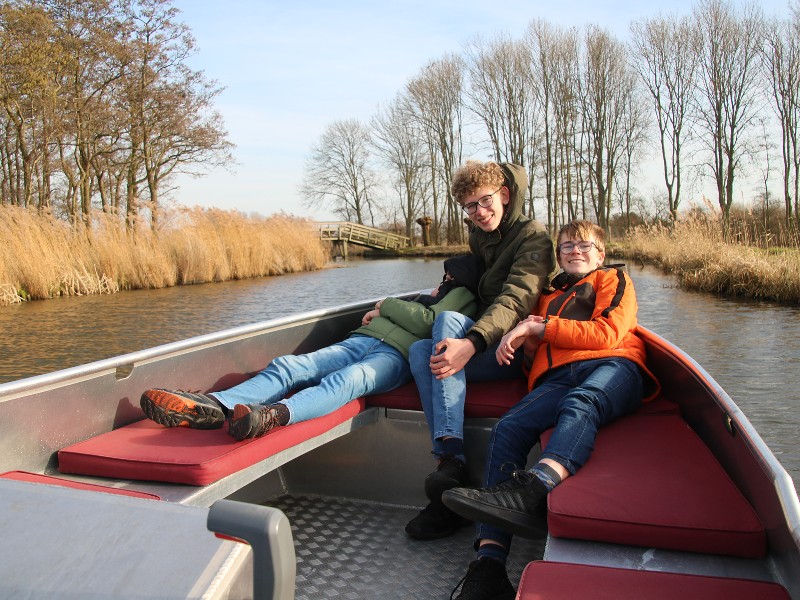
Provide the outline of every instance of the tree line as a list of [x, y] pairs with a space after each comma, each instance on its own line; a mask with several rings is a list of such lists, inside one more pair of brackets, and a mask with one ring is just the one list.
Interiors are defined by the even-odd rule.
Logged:
[[[767, 17], [756, 3], [741, 5], [721, 0], [700, 0], [687, 16], [661, 15], [632, 22], [625, 42], [601, 27], [563, 28], [542, 20], [533, 20], [520, 40], [503, 34], [468, 44], [462, 52], [431, 61], [367, 122], [349, 118], [331, 123], [309, 151], [305, 178], [299, 188], [308, 206], [328, 205], [344, 219], [374, 224], [376, 220], [402, 224], [406, 235], [413, 236], [415, 221], [430, 216], [434, 241], [464, 242], [463, 215], [450, 194], [450, 173], [469, 155], [484, 154], [487, 158], [526, 165], [530, 178], [525, 211], [557, 231], [560, 224], [577, 217], [592, 218], [607, 230], [614, 215], [629, 226], [647, 212], [667, 223], [676, 219], [689, 182], [703, 178], [711, 180], [726, 231], [739, 184], [746, 174], [761, 182], [755, 196], [765, 214], [779, 209], [784, 231], [796, 231], [800, 225], [798, 128], [800, 117], [800, 3], [795, 2], [788, 17]], [[649, 205], [638, 186], [645, 161], [656, 162], [662, 180]], [[779, 193], [769, 188], [777, 178], [782, 183]], [[547, 214], [535, 214], [538, 199]]]
[[190, 172], [229, 163], [232, 149], [221, 117], [212, 105], [222, 88], [186, 64], [196, 45], [188, 28], [177, 20], [178, 11], [169, 0], [1, 0], [0, 7], [0, 196], [3, 204], [33, 208], [91, 226], [93, 210], [116, 215], [132, 227], [141, 212], [156, 228], [163, 196], [169, 189], [170, 176], [178, 172]]

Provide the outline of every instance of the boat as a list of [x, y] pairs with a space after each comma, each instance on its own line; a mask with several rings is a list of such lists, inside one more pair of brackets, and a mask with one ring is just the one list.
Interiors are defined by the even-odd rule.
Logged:
[[[147, 387], [222, 390], [258, 372], [273, 356], [310, 351], [346, 337], [377, 298], [217, 332], [39, 376], [0, 385], [0, 518], [4, 535], [0, 575], [0, 598], [447, 598], [473, 556], [471, 526], [445, 539], [424, 542], [407, 538], [402, 527], [426, 502], [421, 482], [432, 468], [427, 427], [412, 383], [391, 393], [354, 400], [332, 415], [283, 428], [259, 439], [236, 442], [223, 432], [161, 427], [143, 418], [138, 399]], [[794, 483], [737, 405], [701, 366], [673, 344], [640, 325], [638, 333], [646, 342], [648, 366], [662, 382], [661, 396], [639, 412], [602, 429], [588, 465], [553, 491], [548, 504], [548, 537], [544, 540], [515, 539], [508, 570], [520, 598], [738, 598], [800, 598], [800, 505]], [[469, 385], [465, 443], [475, 484], [482, 480], [483, 458], [492, 424], [525, 390], [522, 376], [519, 381]]]

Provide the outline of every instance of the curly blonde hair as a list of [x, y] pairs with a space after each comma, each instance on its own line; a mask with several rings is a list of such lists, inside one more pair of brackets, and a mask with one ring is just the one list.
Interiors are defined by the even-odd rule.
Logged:
[[505, 185], [506, 177], [504, 172], [500, 165], [494, 162], [483, 162], [475, 160], [470, 160], [456, 170], [453, 176], [451, 188], [452, 195], [457, 202], [461, 203], [463, 199], [468, 197], [481, 187], [488, 186], [493, 188]]
[[559, 244], [563, 236], [567, 239], [573, 239], [587, 241], [594, 241], [597, 247], [600, 252], [605, 252], [605, 233], [603, 229], [594, 223], [587, 220], [574, 220], [562, 226], [556, 239]]

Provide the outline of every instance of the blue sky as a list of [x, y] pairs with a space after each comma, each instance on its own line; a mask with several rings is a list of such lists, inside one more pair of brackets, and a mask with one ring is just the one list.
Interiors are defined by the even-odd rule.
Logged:
[[[212, 206], [265, 215], [281, 212], [322, 220], [335, 218], [331, 211], [303, 209], [298, 190], [308, 154], [327, 126], [334, 121], [355, 118], [366, 123], [430, 62], [451, 53], [461, 54], [466, 43], [476, 38], [489, 39], [503, 33], [519, 39], [531, 21], [538, 18], [563, 26], [581, 26], [588, 23], [602, 26], [624, 38], [631, 21], [664, 13], [687, 14], [696, 2], [676, 0], [667, 4], [657, 1], [570, 1], [555, 2], [499, 0], [356, 1], [286, 0], [175, 0], [174, 5], [182, 11], [179, 17], [192, 30], [198, 50], [189, 63], [225, 88], [215, 104], [223, 116], [230, 140], [237, 145], [234, 155], [237, 163], [230, 172], [219, 168], [198, 179], [179, 175], [173, 197], [180, 205]], [[786, 1], [768, 0], [760, 3], [767, 14], [789, 15]]]

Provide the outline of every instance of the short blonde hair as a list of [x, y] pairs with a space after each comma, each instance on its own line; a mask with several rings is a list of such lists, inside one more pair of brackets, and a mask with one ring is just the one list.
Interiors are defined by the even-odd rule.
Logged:
[[461, 203], [463, 199], [475, 193], [480, 187], [489, 186], [493, 188], [505, 185], [506, 175], [500, 165], [494, 162], [485, 162], [470, 160], [454, 172], [451, 188], [452, 195], [457, 202]]
[[603, 229], [597, 225], [587, 220], [574, 220], [561, 227], [557, 239], [557, 243], [560, 243], [562, 236], [568, 239], [575, 239], [585, 241], [594, 241], [597, 247], [600, 252], [605, 252], [605, 233]]

